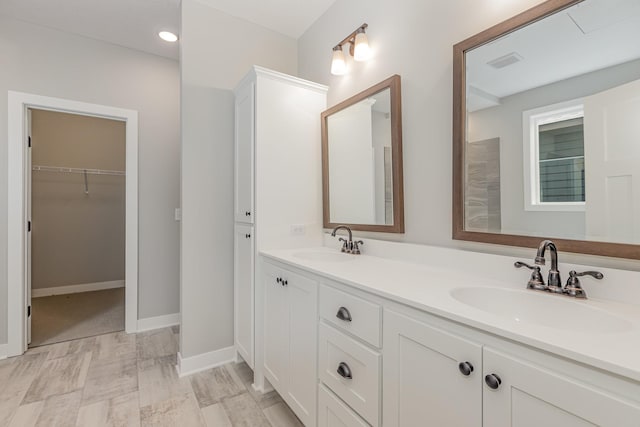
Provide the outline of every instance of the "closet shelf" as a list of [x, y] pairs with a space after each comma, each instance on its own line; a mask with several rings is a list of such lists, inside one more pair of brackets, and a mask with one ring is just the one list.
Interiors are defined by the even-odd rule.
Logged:
[[106, 175], [125, 176], [127, 172], [123, 171], [111, 170], [93, 169], [71, 168], [63, 167], [45, 166], [37, 165], [33, 165], [32, 168], [33, 171], [42, 171], [47, 172], [68, 173], [88, 174], [97, 175]]

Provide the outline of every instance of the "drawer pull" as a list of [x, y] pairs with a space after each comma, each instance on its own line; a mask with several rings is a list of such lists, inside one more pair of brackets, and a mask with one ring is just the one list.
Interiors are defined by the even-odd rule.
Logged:
[[337, 372], [340, 376], [346, 379], [352, 379], [352, 376], [351, 371], [349, 367], [346, 363], [342, 362], [341, 362], [338, 367]]
[[458, 366], [459, 369], [462, 374], [462, 375], [467, 376], [471, 375], [471, 374], [474, 370], [474, 369], [472, 364], [468, 362], [460, 362]]
[[501, 380], [499, 376], [495, 374], [490, 374], [485, 376], [485, 382], [490, 389], [494, 390], [498, 389], [501, 383]]
[[349, 310], [345, 307], [340, 307], [336, 315], [337, 318], [344, 321], [351, 322], [352, 320], [351, 314], [350, 314]]

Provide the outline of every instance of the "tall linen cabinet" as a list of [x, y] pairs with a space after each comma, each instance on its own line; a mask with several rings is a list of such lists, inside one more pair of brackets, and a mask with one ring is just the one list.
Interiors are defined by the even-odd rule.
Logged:
[[[263, 295], [256, 279], [260, 266], [256, 265], [257, 253], [264, 249], [318, 246], [322, 244], [322, 219], [320, 113], [326, 109], [326, 95], [327, 87], [260, 67], [254, 65], [235, 89], [235, 192], [234, 208], [235, 228], [234, 263], [234, 336], [237, 353], [256, 373], [261, 383], [261, 336], [255, 332], [261, 323]], [[255, 384], [258, 389], [265, 385]]]

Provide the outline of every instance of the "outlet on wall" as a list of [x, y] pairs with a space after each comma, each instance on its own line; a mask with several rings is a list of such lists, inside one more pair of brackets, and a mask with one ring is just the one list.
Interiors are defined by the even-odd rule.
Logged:
[[304, 224], [292, 224], [290, 230], [290, 234], [294, 236], [300, 236], [305, 235], [306, 231], [306, 225]]

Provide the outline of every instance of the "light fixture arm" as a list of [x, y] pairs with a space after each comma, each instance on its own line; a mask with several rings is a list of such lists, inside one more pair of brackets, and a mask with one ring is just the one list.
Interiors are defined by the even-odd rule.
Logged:
[[369, 24], [364, 23], [335, 46], [334, 49], [338, 48], [342, 49], [343, 46], [347, 43], [349, 43], [349, 54], [354, 57], [355, 38], [358, 33], [364, 33]]

